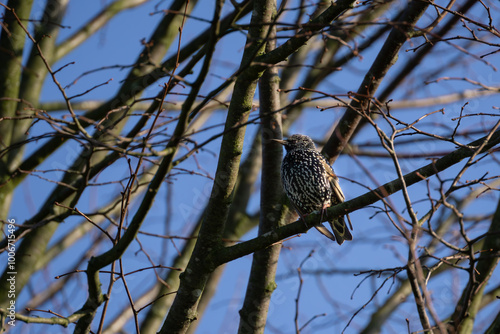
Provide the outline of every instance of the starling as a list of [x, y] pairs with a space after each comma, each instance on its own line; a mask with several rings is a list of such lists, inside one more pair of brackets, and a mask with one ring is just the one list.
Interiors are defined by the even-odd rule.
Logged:
[[[320, 152], [316, 150], [313, 140], [309, 136], [298, 134], [294, 134], [286, 140], [273, 140], [285, 146], [287, 152], [281, 167], [281, 179], [284, 190], [288, 197], [295, 207], [297, 211], [302, 218], [314, 211], [321, 210], [323, 215], [325, 209], [333, 205], [343, 202], [345, 198], [339, 185], [338, 179], [333, 170], [325, 158]], [[318, 231], [332, 240], [336, 240], [339, 245], [345, 240], [352, 240], [352, 235], [347, 227], [343, 216], [329, 221], [335, 237], [321, 224], [315, 226]]]

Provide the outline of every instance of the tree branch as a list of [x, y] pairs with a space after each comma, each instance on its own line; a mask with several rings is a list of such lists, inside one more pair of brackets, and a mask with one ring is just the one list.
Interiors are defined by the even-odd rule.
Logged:
[[[214, 260], [216, 265], [226, 263], [264, 248], [291, 236], [302, 233], [306, 233], [309, 229], [317, 223], [321, 215], [320, 213], [309, 214], [305, 219], [307, 226], [300, 220], [239, 244], [221, 249], [218, 249], [214, 255]], [[410, 186], [426, 179], [458, 163], [464, 159], [476, 154], [475, 148], [485, 144], [479, 153], [483, 153], [500, 143], [500, 130], [481, 138], [466, 145], [439, 159], [404, 176], [405, 186]], [[345, 202], [331, 207], [327, 209], [326, 216], [331, 217], [341, 216], [365, 207], [402, 189], [403, 185], [402, 181], [398, 178], [381, 186], [376, 189]]]
[[[270, 139], [282, 139], [281, 124], [281, 114], [276, 112], [280, 107], [278, 67], [270, 67], [264, 73], [259, 82], [259, 98], [261, 102], [260, 114], [262, 118], [261, 134], [262, 138], [262, 165], [260, 197], [260, 210], [259, 235], [266, 233], [277, 227], [281, 217], [286, 212], [283, 205], [276, 205], [283, 197], [283, 192], [280, 183], [280, 168], [283, 152], [282, 146]], [[272, 294], [276, 288], [275, 275], [281, 249], [281, 245], [277, 244], [254, 253], [244, 301], [242, 308], [239, 312], [240, 318], [238, 334], [263, 333], [267, 319], [268, 309]], [[276, 45], [276, 26], [272, 24], [265, 52], [272, 52]], [[273, 20], [277, 20], [275, 14]]]
[[414, 0], [408, 4], [406, 10], [400, 19], [398, 24], [394, 26], [377, 56], [346, 110], [330, 138], [323, 148], [322, 153], [328, 158], [330, 163], [333, 164], [348, 142], [355, 131], [362, 117], [359, 111], [363, 111], [368, 112], [371, 99], [382, 81], [391, 67], [396, 63], [400, 49], [412, 33], [415, 25], [430, 4], [418, 0]]

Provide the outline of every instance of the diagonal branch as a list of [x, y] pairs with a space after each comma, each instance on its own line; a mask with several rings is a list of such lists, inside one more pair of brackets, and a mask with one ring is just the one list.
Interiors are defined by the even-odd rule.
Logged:
[[359, 111], [368, 111], [370, 102], [379, 86], [391, 67], [396, 63], [400, 49], [407, 40], [413, 33], [414, 26], [426, 10], [429, 4], [418, 0], [413, 0], [408, 6], [399, 21], [399, 23], [394, 26], [369, 70], [367, 72], [357, 92], [349, 105], [330, 138], [323, 148], [322, 152], [329, 160], [331, 164], [336, 160], [355, 131], [362, 117]]
[[[306, 217], [307, 226], [300, 220], [242, 243], [233, 246], [220, 249], [214, 254], [214, 260], [216, 265], [221, 265], [269, 246], [284, 239], [294, 235], [307, 232], [309, 228], [314, 226], [320, 218], [320, 212]], [[500, 130], [497, 131], [470, 143], [425, 166], [405, 175], [404, 179], [406, 186], [410, 186], [426, 179], [446, 169], [475, 154], [479, 154], [484, 153], [500, 143]], [[398, 178], [383, 185], [378, 188], [338, 205], [328, 208], [326, 216], [330, 217], [341, 216], [360, 209], [372, 204], [399, 191], [403, 188], [403, 182]], [[476, 148], [483, 146], [478, 153]]]
[[[221, 239], [232, 198], [243, 147], [243, 142], [246, 128], [240, 125], [247, 122], [252, 106], [252, 101], [258, 79], [267, 66], [262, 65], [259, 55], [263, 54], [266, 40], [268, 27], [262, 23], [271, 22], [272, 8], [269, 1], [261, 0], [254, 2], [254, 7], [248, 41], [249, 43], [243, 55], [241, 71], [237, 78], [225, 126], [225, 133], [222, 140], [218, 164], [211, 196], [197, 242], [190, 261], [182, 278], [179, 289], [173, 304], [159, 333], [184, 333], [189, 327], [190, 323], [196, 319], [196, 311], [200, 296], [211, 273], [216, 267], [212, 255], [223, 247]], [[328, 24], [351, 6], [354, 1], [341, 0], [310, 23], [316, 22], [315, 26], [307, 30], [311, 32], [304, 38], [300, 39], [302, 45], [313, 36], [312, 32], [319, 30]], [[281, 49], [281, 56], [272, 61], [279, 62], [287, 57], [297, 49], [299, 45], [295, 48]], [[246, 67], [255, 60], [259, 60], [258, 64]]]

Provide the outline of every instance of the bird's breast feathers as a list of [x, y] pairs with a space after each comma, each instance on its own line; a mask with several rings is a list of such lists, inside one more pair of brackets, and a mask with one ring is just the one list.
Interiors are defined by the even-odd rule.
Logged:
[[329, 174], [326, 169], [324, 159], [319, 152], [304, 150], [300, 150], [297, 152], [291, 152], [287, 154], [283, 162], [282, 169], [282, 179], [283, 185], [288, 196], [301, 211], [306, 214], [331, 204], [332, 189]]

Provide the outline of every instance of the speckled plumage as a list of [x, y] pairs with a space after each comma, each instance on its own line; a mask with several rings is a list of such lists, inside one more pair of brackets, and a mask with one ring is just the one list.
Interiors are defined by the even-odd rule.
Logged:
[[[281, 167], [281, 177], [284, 190], [301, 217], [317, 210], [323, 210], [330, 206], [343, 202], [345, 198], [339, 186], [338, 179], [333, 170], [324, 157], [316, 148], [312, 139], [304, 135], [296, 134], [283, 141], [275, 140], [284, 145], [287, 152]], [[337, 219], [329, 221], [335, 237], [322, 225], [315, 226], [321, 233], [340, 244], [345, 240], [352, 240], [352, 236], [346, 225], [343, 216]]]

